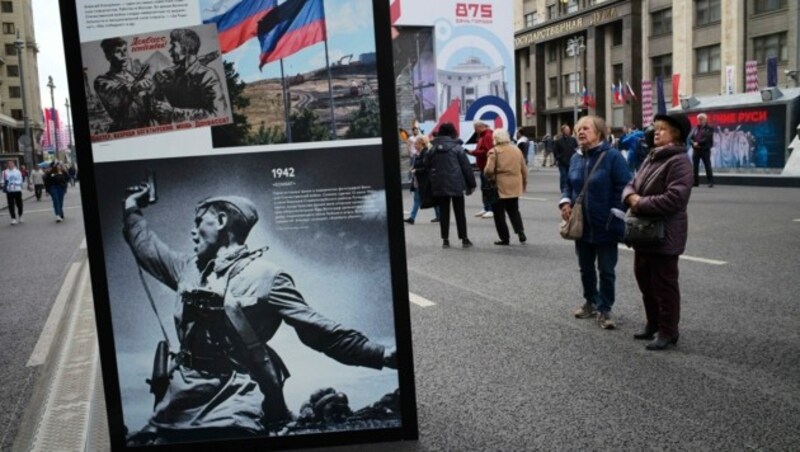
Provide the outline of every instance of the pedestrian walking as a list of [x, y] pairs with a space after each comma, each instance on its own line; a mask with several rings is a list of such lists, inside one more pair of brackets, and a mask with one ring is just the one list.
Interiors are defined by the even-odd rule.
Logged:
[[542, 167], [547, 166], [548, 157], [552, 157], [550, 159], [551, 163], [550, 166], [556, 166], [555, 156], [554, 158], [555, 143], [554, 139], [547, 133], [542, 139], [543, 148]]
[[[560, 192], [563, 193], [566, 188], [571, 159], [575, 152], [578, 146], [577, 140], [572, 136], [572, 132], [569, 126], [565, 124], [561, 128], [561, 134], [555, 142], [554, 147], [554, 154], [558, 167], [560, 175]], [[604, 129], [603, 134], [606, 134]]]
[[465, 205], [464, 194], [470, 195], [476, 188], [475, 177], [455, 127], [452, 123], [446, 122], [440, 126], [437, 137], [432, 141], [432, 150], [425, 159], [425, 165], [428, 171], [433, 195], [439, 207], [440, 231], [443, 242], [443, 248], [449, 248], [450, 207], [452, 203], [458, 235], [464, 248], [472, 247], [472, 242], [468, 239], [465, 211]]
[[499, 197], [492, 205], [495, 226], [500, 240], [494, 242], [495, 245], [510, 245], [510, 236], [505, 216], [507, 212], [513, 229], [522, 243], [527, 241], [519, 209], [519, 197], [527, 190], [527, 167], [524, 160], [510, 140], [509, 133], [501, 129], [495, 131], [493, 138], [495, 146], [488, 154], [487, 164], [484, 172], [486, 177], [495, 183]]
[[71, 165], [68, 169], [67, 173], [69, 177], [70, 184], [73, 188], [75, 186], [77, 177], [77, 171], [74, 165]]
[[684, 252], [688, 233], [688, 220], [687, 207], [691, 193], [693, 180], [692, 168], [686, 156], [685, 140], [690, 132], [690, 124], [685, 115], [678, 113], [667, 115], [656, 115], [654, 119], [655, 136], [654, 140], [655, 150], [643, 165], [636, 178], [627, 185], [623, 192], [622, 198], [632, 213], [638, 216], [655, 216], [664, 218], [665, 238], [660, 244], [648, 245], [634, 245], [634, 273], [641, 293], [646, 315], [646, 325], [642, 331], [634, 335], [635, 340], [653, 340], [645, 346], [649, 350], [662, 350], [677, 343], [679, 335], [678, 325], [680, 316], [679, 256]]
[[618, 246], [624, 231], [624, 222], [612, 215], [611, 208], [623, 209], [622, 192], [631, 177], [626, 161], [619, 151], [611, 147], [607, 139], [605, 122], [601, 117], [588, 115], [581, 118], [576, 125], [577, 136], [580, 149], [571, 159], [566, 186], [559, 204], [562, 219], [568, 220], [572, 213], [572, 208], [589, 178], [582, 204], [583, 236], [574, 243], [579, 265], [585, 303], [574, 312], [574, 317], [582, 319], [597, 316], [598, 322], [603, 329], [613, 329], [616, 325], [610, 313], [615, 301], [615, 268], [618, 258]]
[[[415, 142], [415, 152], [411, 154], [411, 185], [410, 189], [412, 193], [412, 208], [408, 217], [404, 221], [413, 226], [417, 214], [421, 206], [420, 188], [424, 178], [427, 183], [428, 174], [424, 164], [425, 158], [430, 151], [431, 147], [430, 141], [428, 137], [424, 135], [420, 135]], [[435, 217], [430, 222], [439, 222], [439, 206], [434, 206]]]
[[692, 157], [693, 165], [693, 173], [694, 179], [693, 184], [695, 187], [699, 186], [699, 165], [702, 160], [710, 188], [714, 186], [713, 170], [711, 164], [711, 149], [713, 145], [714, 129], [707, 123], [708, 119], [706, 113], [700, 113], [697, 117], [698, 121], [698, 125], [691, 134], [690, 138], [693, 151]]
[[482, 210], [476, 213], [474, 217], [487, 218], [492, 218], [493, 214], [490, 203], [484, 191], [488, 189], [488, 182], [483, 173], [486, 165], [489, 150], [494, 147], [493, 138], [493, 130], [484, 122], [480, 120], [476, 120], [473, 124], [475, 134], [477, 138], [477, 142], [475, 150], [467, 152], [476, 158], [476, 164], [480, 172], [480, 176], [482, 197]]
[[50, 195], [53, 205], [54, 211], [56, 218], [56, 222], [60, 222], [64, 221], [63, 203], [68, 187], [69, 176], [66, 173], [60, 163], [54, 163], [51, 167], [51, 169], [45, 178], [45, 185], [46, 189]]
[[33, 187], [35, 195], [37, 202], [41, 200], [43, 190], [44, 186], [44, 180], [45, 174], [43, 170], [37, 166], [31, 171], [30, 178], [30, 183]]
[[516, 141], [516, 145], [519, 149], [523, 156], [526, 166], [528, 163], [528, 156], [532, 143], [527, 136], [523, 134], [522, 129], [518, 129], [515, 136]]
[[6, 194], [9, 212], [11, 219], [11, 225], [15, 225], [24, 222], [23, 215], [23, 210], [22, 189], [24, 181], [23, 176], [20, 170], [16, 168], [16, 162], [13, 160], [8, 160], [6, 168], [2, 173], [2, 178], [3, 190]]

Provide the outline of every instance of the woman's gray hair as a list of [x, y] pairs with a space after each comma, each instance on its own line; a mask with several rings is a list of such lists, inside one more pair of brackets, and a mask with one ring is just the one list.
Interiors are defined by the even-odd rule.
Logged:
[[590, 124], [595, 130], [599, 137], [599, 141], [605, 141], [608, 135], [608, 129], [606, 123], [604, 119], [598, 116], [594, 115], [588, 115], [580, 118], [575, 125], [576, 132], [580, 124], [586, 123]]
[[493, 134], [493, 142], [495, 146], [503, 144], [506, 144], [511, 142], [510, 136], [508, 132], [504, 129], [496, 129]]

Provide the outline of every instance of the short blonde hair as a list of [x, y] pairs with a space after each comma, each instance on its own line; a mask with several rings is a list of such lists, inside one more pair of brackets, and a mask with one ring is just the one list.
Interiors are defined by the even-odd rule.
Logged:
[[426, 135], [422, 135], [418, 137], [417, 137], [415, 141], [415, 143], [422, 142], [422, 146], [426, 149], [430, 146], [430, 140], [428, 136]]
[[603, 118], [595, 115], [588, 115], [580, 118], [575, 125], [576, 131], [582, 124], [586, 123], [590, 125], [595, 131], [598, 134], [600, 142], [606, 140], [608, 131], [609, 130]]
[[705, 113], [701, 113], [697, 115], [697, 119], [699, 120], [702, 119], [706, 119], [706, 121], [708, 117], [707, 116]]
[[506, 144], [511, 142], [510, 136], [508, 132], [504, 129], [496, 129], [493, 134], [493, 142], [495, 146], [503, 144]]

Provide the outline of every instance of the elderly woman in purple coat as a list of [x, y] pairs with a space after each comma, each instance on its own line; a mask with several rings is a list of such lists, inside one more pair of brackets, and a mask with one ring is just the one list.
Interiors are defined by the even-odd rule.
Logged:
[[643, 298], [647, 322], [643, 331], [634, 335], [635, 339], [652, 341], [645, 346], [649, 350], [662, 350], [677, 343], [679, 335], [680, 300], [678, 258], [684, 252], [687, 239], [688, 223], [687, 208], [694, 180], [692, 164], [686, 157], [687, 148], [684, 144], [691, 129], [689, 121], [684, 114], [677, 113], [668, 115], [656, 115], [654, 119], [655, 145], [634, 179], [624, 189], [622, 198], [633, 214], [641, 216], [657, 216], [665, 218], [665, 240], [657, 245], [634, 245], [634, 273]]

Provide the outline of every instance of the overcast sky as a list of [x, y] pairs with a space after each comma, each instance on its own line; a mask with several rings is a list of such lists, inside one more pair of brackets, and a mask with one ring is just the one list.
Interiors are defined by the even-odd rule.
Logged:
[[38, 55], [39, 84], [43, 109], [51, 106], [49, 87], [47, 87], [48, 75], [52, 75], [55, 86], [54, 95], [56, 108], [63, 114], [66, 109], [64, 105], [69, 95], [65, 63], [58, 3], [48, 0], [33, 0], [33, 10], [35, 33], [35, 38], [40, 51]]

